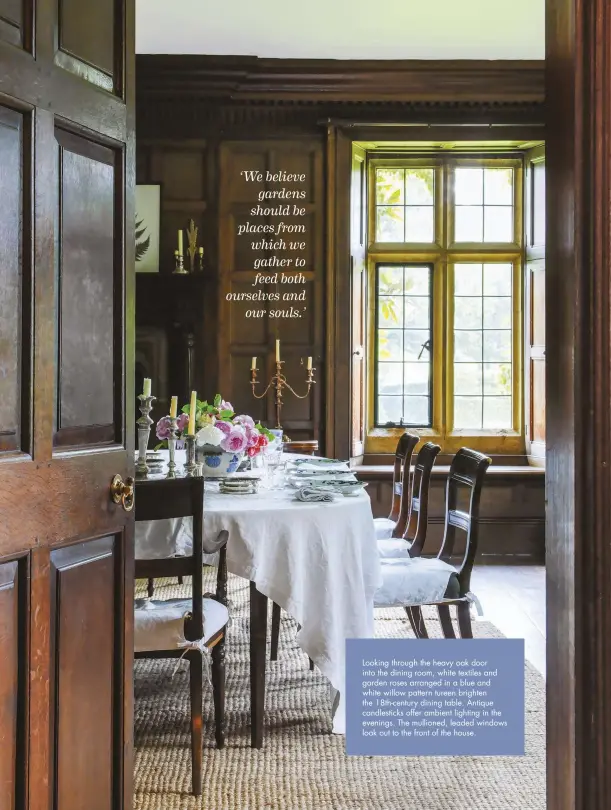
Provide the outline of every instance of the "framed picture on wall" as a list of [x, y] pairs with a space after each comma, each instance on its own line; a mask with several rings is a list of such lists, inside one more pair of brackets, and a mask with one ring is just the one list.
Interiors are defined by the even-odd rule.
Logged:
[[136, 222], [135, 231], [136, 239], [135, 256], [137, 272], [159, 273], [160, 200], [160, 185], [136, 185]]

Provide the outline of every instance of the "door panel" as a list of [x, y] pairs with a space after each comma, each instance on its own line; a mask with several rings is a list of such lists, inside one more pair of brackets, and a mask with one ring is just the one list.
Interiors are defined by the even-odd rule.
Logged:
[[25, 648], [24, 639], [19, 636], [23, 634], [23, 605], [20, 598], [26, 589], [26, 583], [21, 581], [20, 570], [24, 568], [16, 561], [0, 564], [0, 642], [3, 658], [0, 674], [0, 772], [0, 807], [7, 810], [14, 810], [17, 801], [22, 800], [24, 783], [23, 743], [25, 715], [23, 698], [24, 692], [21, 674], [25, 663], [23, 657]]
[[0, 452], [22, 449], [21, 434], [21, 396], [22, 378], [20, 345], [23, 316], [22, 309], [22, 288], [21, 255], [23, 208], [23, 155], [22, 140], [23, 116], [0, 105], [0, 198], [2, 202], [2, 214], [0, 218]]
[[22, 33], [23, 17], [22, 0], [0, 0], [0, 39], [18, 46], [22, 44]]
[[[56, 62], [64, 68], [111, 92], [114, 86], [115, 62], [115, 33], [117, 29], [115, 22], [115, 10], [123, 5], [113, 0], [63, 0], [59, 4], [58, 41], [59, 48], [56, 57]], [[120, 11], [119, 20], [123, 16]], [[95, 36], [90, 35], [95, 30]]]
[[[55, 673], [54, 710], [57, 733], [56, 782], [56, 803], [61, 810], [81, 810], [84, 806], [96, 810], [111, 807], [116, 777], [113, 766], [113, 718], [120, 716], [121, 708], [116, 705], [116, 683], [122, 660], [121, 645], [116, 642], [115, 607], [119, 600], [120, 584], [116, 575], [115, 538], [102, 538], [51, 552], [52, 580], [55, 592], [52, 622], [54, 634]], [[95, 729], [96, 746], [82, 745], [90, 732]]]
[[58, 129], [57, 136], [60, 152], [60, 187], [59, 212], [61, 253], [59, 257], [59, 342], [59, 382], [56, 445], [80, 446], [120, 441], [121, 433], [120, 421], [121, 410], [115, 415], [114, 378], [121, 368], [115, 369], [114, 332], [121, 334], [121, 319], [114, 300], [121, 300], [121, 273], [116, 272], [115, 257], [116, 186], [115, 155], [112, 150]]
[[[36, 0], [36, 42], [30, 43], [31, 2], [0, 1], [0, 524], [0, 807], [15, 810], [128, 810], [132, 807], [131, 772], [133, 591], [133, 515], [111, 501], [109, 487], [114, 474], [134, 475], [133, 334], [134, 244], [134, 1]], [[7, 18], [25, 44], [34, 48], [36, 59], [5, 41]]]

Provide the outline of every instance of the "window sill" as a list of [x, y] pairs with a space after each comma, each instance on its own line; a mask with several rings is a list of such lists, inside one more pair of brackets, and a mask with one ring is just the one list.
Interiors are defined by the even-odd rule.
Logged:
[[[545, 477], [545, 469], [541, 467], [530, 466], [526, 464], [521, 465], [497, 464], [493, 464], [489, 467], [486, 475], [495, 479], [522, 478], [540, 479]], [[380, 480], [387, 479], [392, 480], [393, 474], [393, 464], [358, 464], [351, 466], [352, 471], [362, 480]], [[448, 463], [433, 466], [432, 477], [447, 477], [450, 467]]]
[[490, 455], [525, 457], [526, 446], [524, 437], [519, 432], [509, 431], [496, 433], [457, 431], [452, 433], [442, 434], [436, 428], [378, 427], [370, 427], [365, 438], [365, 456], [380, 455], [394, 455], [398, 440], [403, 433], [407, 430], [418, 435], [422, 442], [430, 441], [441, 446], [442, 454], [454, 454], [462, 447], [466, 446], [474, 450]]

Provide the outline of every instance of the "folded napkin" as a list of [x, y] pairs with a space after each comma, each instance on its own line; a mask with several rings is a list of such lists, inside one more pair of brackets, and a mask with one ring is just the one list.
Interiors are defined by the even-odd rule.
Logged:
[[331, 502], [335, 500], [335, 494], [326, 489], [310, 486], [305, 486], [298, 490], [295, 496], [297, 500], [305, 502]]
[[309, 463], [295, 464], [291, 465], [291, 468], [299, 471], [305, 473], [343, 472], [350, 472], [349, 464], [339, 461], [337, 462], [322, 464], [315, 464]]

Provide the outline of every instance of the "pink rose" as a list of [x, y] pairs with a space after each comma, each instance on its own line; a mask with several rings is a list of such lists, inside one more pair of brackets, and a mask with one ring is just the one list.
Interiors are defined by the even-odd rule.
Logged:
[[167, 440], [170, 436], [170, 432], [171, 424], [169, 416], [165, 416], [160, 419], [157, 423], [156, 428], [156, 435], [158, 439], [163, 440]]
[[257, 446], [259, 435], [258, 431], [255, 429], [246, 428], [246, 435], [248, 443], [247, 447], [252, 447]]
[[181, 413], [177, 420], [177, 429], [180, 433], [184, 431], [188, 428], [189, 415], [185, 413]]
[[247, 428], [254, 429], [255, 425], [254, 421], [250, 416], [246, 415], [238, 415], [233, 420], [234, 424], [239, 424]]
[[230, 433], [232, 429], [232, 424], [223, 420], [217, 420], [214, 425], [219, 429], [226, 435]]
[[219, 410], [224, 411], [230, 411], [234, 414], [234, 410], [232, 404], [223, 400], [222, 399], [219, 408]]
[[221, 447], [224, 451], [237, 453], [245, 450], [247, 445], [247, 440], [245, 431], [241, 426], [237, 425], [231, 429], [229, 434], [225, 435], [221, 442]]

